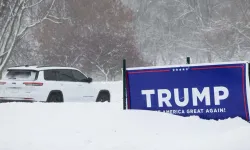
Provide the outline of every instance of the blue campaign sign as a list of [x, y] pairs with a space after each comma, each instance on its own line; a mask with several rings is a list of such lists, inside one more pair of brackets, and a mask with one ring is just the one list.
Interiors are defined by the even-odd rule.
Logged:
[[236, 117], [240, 117], [249, 122], [249, 104], [248, 100], [249, 88], [248, 63], [244, 62], [236, 62], [234, 63], [202, 64], [177, 66], [157, 67], [133, 68], [126, 68], [128, 110], [129, 109], [137, 109], [159, 111], [171, 113], [177, 115], [186, 116], [197, 115], [204, 119], [214, 119], [216, 120]]

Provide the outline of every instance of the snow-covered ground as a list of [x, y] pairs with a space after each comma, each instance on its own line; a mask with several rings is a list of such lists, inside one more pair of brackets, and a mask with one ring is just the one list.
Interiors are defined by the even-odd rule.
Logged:
[[112, 103], [73, 103], [51, 104], [40, 103], [26, 104], [20, 103], [0, 104], [0, 150], [250, 150], [250, 124], [238, 118], [221, 121], [213, 121], [201, 120], [196, 117], [192, 117], [186, 118], [159, 112], [127, 110], [122, 110], [122, 89], [121, 82], [107, 84], [99, 83], [103, 86], [108, 86], [112, 91]]

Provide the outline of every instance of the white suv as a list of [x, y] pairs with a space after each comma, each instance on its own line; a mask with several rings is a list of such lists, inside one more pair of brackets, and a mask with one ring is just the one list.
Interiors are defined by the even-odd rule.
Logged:
[[100, 88], [92, 83], [92, 78], [86, 76], [79, 70], [75, 68], [69, 67], [63, 67], [29, 66], [20, 66], [16, 67], [8, 68], [6, 73], [3, 76], [2, 80], [0, 80], [0, 102], [91, 102], [106, 102], [104, 101], [110, 102], [110, 92], [106, 89], [98, 89]]

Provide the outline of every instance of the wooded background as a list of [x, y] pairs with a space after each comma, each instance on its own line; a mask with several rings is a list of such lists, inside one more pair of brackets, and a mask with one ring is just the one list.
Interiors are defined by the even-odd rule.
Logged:
[[137, 66], [180, 64], [185, 63], [186, 56], [191, 56], [192, 63], [225, 61], [244, 60], [248, 60], [250, 47], [250, 1], [246, 0], [67, 0], [0, 0], [0, 70], [10, 66], [30, 64], [33, 65], [55, 65], [76, 67], [95, 79], [96, 80], [120, 80], [121, 76], [122, 58], [127, 59], [128, 67]]

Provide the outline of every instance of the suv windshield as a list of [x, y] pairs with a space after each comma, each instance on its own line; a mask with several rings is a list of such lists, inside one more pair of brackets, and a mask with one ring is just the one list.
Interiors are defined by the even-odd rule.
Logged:
[[20, 80], [31, 81], [36, 80], [37, 74], [38, 72], [37, 71], [25, 70], [8, 70], [6, 76], [3, 78], [10, 80]]

